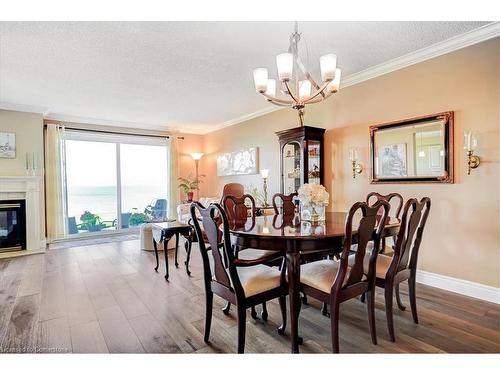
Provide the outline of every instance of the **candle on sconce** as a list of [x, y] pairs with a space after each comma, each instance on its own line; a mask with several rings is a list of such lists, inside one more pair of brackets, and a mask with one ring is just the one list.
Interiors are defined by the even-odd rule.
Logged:
[[349, 157], [351, 162], [356, 161], [358, 160], [358, 156], [357, 149], [355, 148], [350, 148], [349, 151]]

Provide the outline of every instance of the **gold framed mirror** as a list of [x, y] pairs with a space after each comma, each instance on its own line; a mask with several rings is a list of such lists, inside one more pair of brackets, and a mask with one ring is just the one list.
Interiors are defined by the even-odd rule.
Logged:
[[370, 133], [371, 183], [453, 183], [453, 133], [454, 115], [453, 111], [449, 111], [405, 120], [371, 126]]

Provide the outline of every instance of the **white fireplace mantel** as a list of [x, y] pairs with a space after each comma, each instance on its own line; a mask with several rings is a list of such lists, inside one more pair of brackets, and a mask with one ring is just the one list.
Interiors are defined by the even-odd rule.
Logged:
[[[45, 249], [45, 241], [42, 237], [41, 222], [42, 215], [41, 210], [41, 204], [42, 200], [41, 193], [42, 176], [0, 176], [0, 200], [9, 200], [24, 199], [26, 210], [26, 243], [27, 251], [23, 250], [11, 253], [21, 253], [11, 255], [22, 255], [41, 251]], [[7, 255], [10, 253], [1, 253]]]

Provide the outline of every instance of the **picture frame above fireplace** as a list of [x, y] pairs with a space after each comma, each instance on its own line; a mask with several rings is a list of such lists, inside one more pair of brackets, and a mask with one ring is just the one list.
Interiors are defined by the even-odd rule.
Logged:
[[12, 159], [16, 157], [16, 137], [15, 133], [10, 133], [0, 132], [0, 158], [7, 158]]

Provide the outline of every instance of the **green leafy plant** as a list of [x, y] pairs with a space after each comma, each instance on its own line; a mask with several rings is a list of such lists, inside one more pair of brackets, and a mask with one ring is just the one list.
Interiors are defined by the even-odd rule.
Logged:
[[89, 231], [96, 231], [100, 230], [100, 226], [101, 220], [99, 216], [95, 214], [93, 214], [89, 211], [86, 210], [80, 217], [80, 220], [85, 228]]
[[149, 220], [149, 216], [143, 213], [132, 213], [129, 219], [129, 225], [132, 226], [137, 226]]
[[178, 179], [181, 183], [177, 186], [186, 194], [193, 191], [198, 189], [199, 186], [203, 181], [200, 179], [206, 176], [203, 174], [199, 175], [198, 179], [194, 178], [191, 172], [186, 178], [180, 177]]

